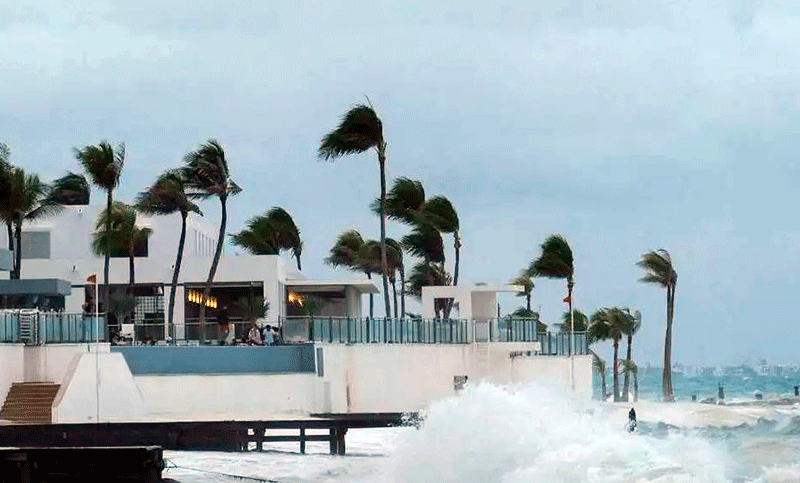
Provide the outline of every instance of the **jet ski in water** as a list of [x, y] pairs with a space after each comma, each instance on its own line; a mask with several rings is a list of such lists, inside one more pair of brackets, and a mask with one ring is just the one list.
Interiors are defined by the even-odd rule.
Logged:
[[631, 408], [628, 415], [629, 419], [629, 420], [626, 426], [626, 430], [630, 433], [632, 433], [636, 431], [637, 424], [637, 420], [636, 413], [634, 408]]

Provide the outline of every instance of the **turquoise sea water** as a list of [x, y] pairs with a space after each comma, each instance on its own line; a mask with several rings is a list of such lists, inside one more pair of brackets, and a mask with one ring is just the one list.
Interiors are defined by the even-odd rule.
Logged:
[[[793, 386], [800, 386], [800, 373], [787, 376], [687, 376], [681, 374], [673, 373], [673, 385], [676, 401], [691, 401], [692, 395], [696, 395], [698, 401], [705, 398], [718, 396], [718, 384], [723, 387], [726, 401], [753, 400], [757, 391], [761, 393], [764, 399], [794, 396]], [[648, 371], [643, 369], [639, 375], [639, 398], [651, 401], [660, 401], [662, 392], [662, 375], [660, 369], [655, 369]], [[595, 392], [599, 394], [600, 381], [595, 377]], [[610, 394], [612, 381], [609, 374], [606, 383]], [[622, 377], [620, 377], [620, 389], [622, 389]]]

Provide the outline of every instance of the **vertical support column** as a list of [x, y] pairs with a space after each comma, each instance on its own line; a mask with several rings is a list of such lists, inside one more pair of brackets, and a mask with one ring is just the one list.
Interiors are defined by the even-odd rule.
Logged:
[[300, 450], [301, 454], [305, 454], [306, 452], [306, 439], [305, 428], [301, 426], [300, 431]]
[[347, 426], [338, 428], [337, 435], [337, 444], [338, 448], [337, 454], [343, 456], [346, 452], [345, 440], [345, 436], [347, 432]]
[[338, 446], [337, 433], [336, 428], [329, 428], [329, 435], [330, 455], [336, 455], [338, 451]]

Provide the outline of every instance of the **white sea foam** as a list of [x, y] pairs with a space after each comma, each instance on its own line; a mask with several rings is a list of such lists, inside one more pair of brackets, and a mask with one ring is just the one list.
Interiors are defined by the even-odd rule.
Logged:
[[[485, 384], [467, 388], [460, 396], [437, 402], [427, 410], [422, 428], [387, 428], [349, 431], [347, 438], [348, 457], [329, 457], [325, 443], [308, 444], [313, 455], [296, 455], [296, 443], [273, 446], [287, 452], [237, 454], [168, 452], [166, 457], [181, 467], [165, 474], [186, 483], [234, 481], [226, 476], [198, 472], [193, 469], [261, 478], [290, 483], [319, 481], [333, 483], [387, 481], [391, 483], [470, 483], [474, 482], [521, 483], [584, 483], [775, 483], [800, 482], [800, 466], [793, 464], [800, 451], [800, 438], [778, 434], [787, 427], [784, 423], [757, 433], [717, 430], [738, 440], [732, 446], [728, 437], [709, 438], [692, 429], [651, 434], [646, 430], [631, 435], [624, 430], [630, 404], [611, 404], [575, 400], [557, 390], [536, 386], [504, 387]], [[643, 427], [660, 422], [682, 427], [755, 425], [760, 417], [776, 416], [775, 420], [787, 419], [797, 414], [797, 407], [729, 407], [698, 404], [670, 404], [643, 402], [634, 404]]]

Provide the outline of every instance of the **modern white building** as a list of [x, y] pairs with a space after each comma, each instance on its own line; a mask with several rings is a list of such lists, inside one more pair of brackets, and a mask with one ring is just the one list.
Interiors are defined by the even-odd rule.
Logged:
[[[317, 306], [318, 315], [344, 317], [361, 317], [361, 295], [379, 291], [370, 280], [309, 280], [279, 256], [223, 255], [219, 262], [206, 312], [207, 320], [213, 322], [224, 306], [232, 322], [244, 317], [238, 306], [243, 298], [261, 297], [270, 307], [263, 322], [276, 324], [288, 316], [306, 315], [301, 306], [304, 297], [311, 295], [323, 302]], [[57, 279], [67, 281], [71, 287], [70, 294], [40, 294], [27, 300], [25, 304], [47, 310], [51, 308], [69, 313], [79, 313], [92, 310], [94, 287], [86, 278], [95, 273], [99, 284], [103, 283], [103, 258], [94, 254], [91, 249], [92, 234], [97, 217], [103, 206], [69, 206], [57, 216], [24, 226], [22, 237], [22, 259], [21, 280]], [[124, 320], [146, 328], [138, 333], [156, 338], [165, 336], [164, 328], [158, 329], [158, 324], [164, 324], [181, 226], [179, 215], [156, 217], [139, 216], [138, 226], [152, 228], [153, 233], [145, 246], [138, 247], [134, 265], [136, 305], [134, 320]], [[175, 339], [193, 338], [196, 334], [200, 300], [216, 245], [216, 228], [200, 217], [190, 216], [188, 220], [184, 252], [175, 300]], [[111, 257], [109, 283], [114, 291], [125, 291], [128, 286], [130, 273], [128, 257]], [[101, 314], [104, 303], [101, 290]], [[0, 249], [8, 243], [3, 238]]]

